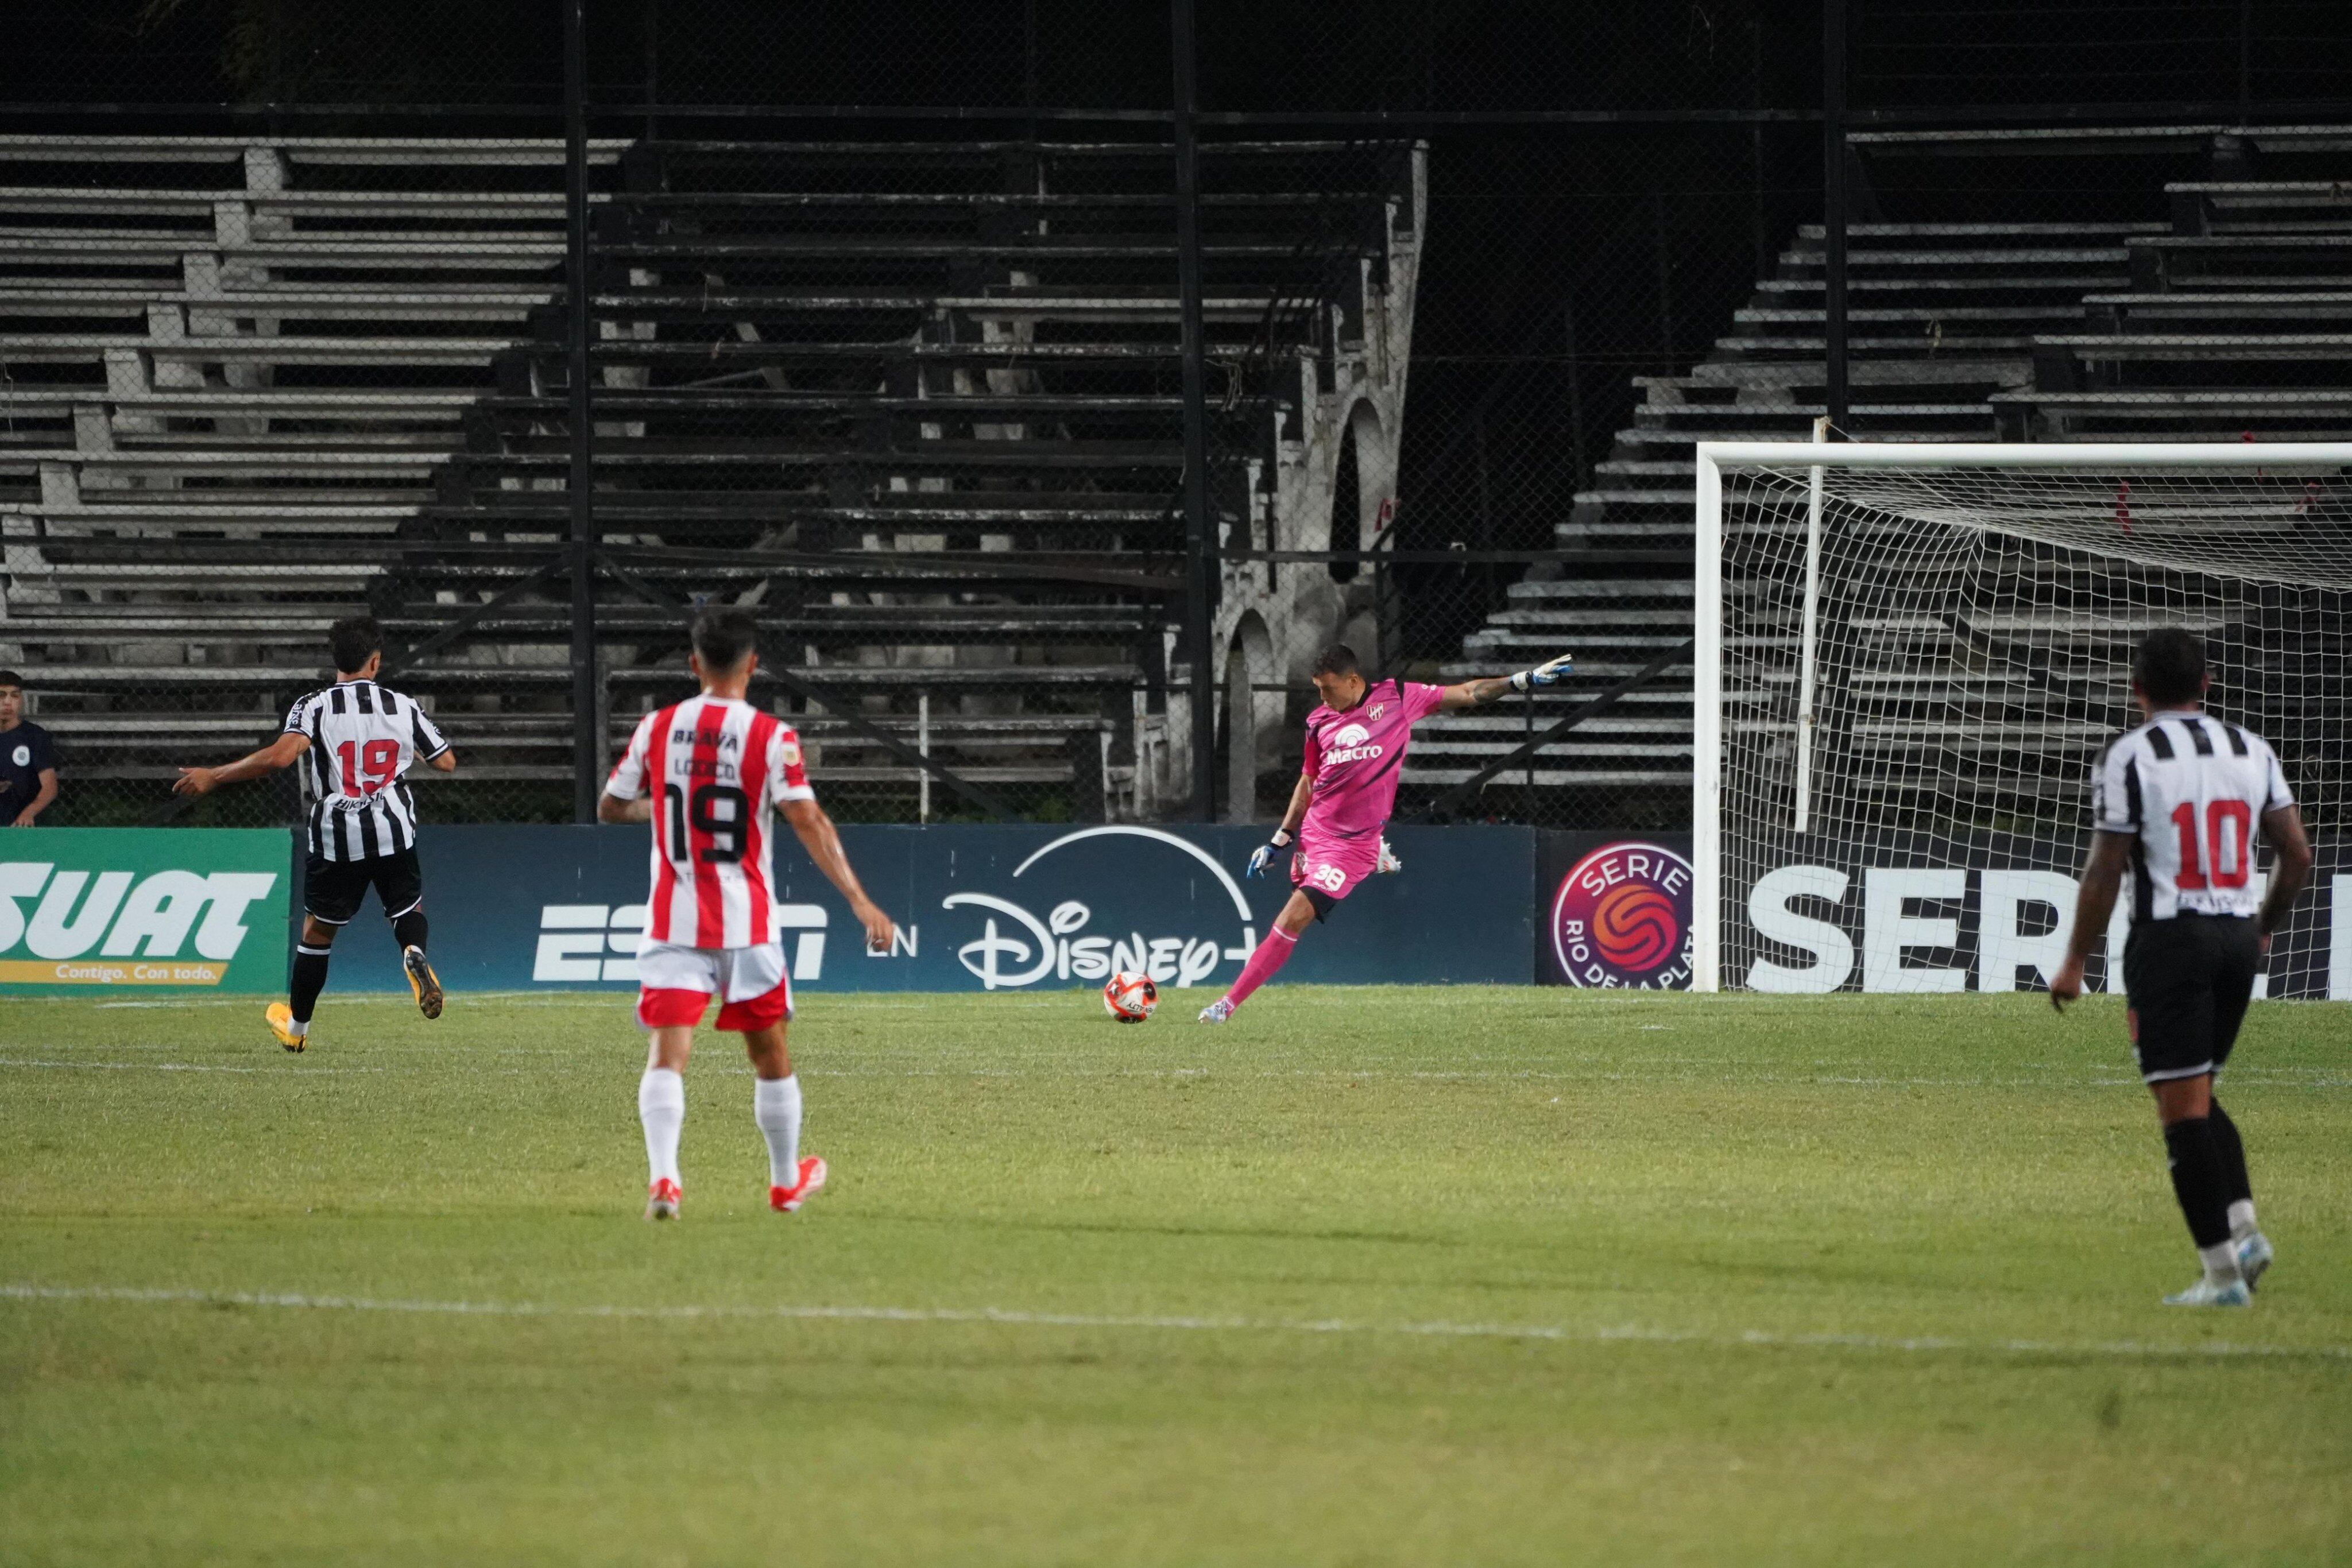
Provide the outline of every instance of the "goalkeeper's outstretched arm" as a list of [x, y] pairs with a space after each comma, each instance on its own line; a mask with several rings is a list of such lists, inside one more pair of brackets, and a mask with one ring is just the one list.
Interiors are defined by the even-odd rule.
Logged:
[[1474, 680], [1444, 688], [1439, 712], [1451, 712], [1484, 706], [1515, 691], [1523, 693], [1552, 685], [1572, 672], [1573, 661], [1570, 655], [1561, 655], [1536, 667], [1507, 676]]

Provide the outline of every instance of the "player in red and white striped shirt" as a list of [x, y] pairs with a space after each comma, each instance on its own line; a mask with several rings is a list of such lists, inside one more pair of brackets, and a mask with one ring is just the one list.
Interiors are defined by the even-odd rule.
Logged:
[[696, 1028], [714, 994], [721, 1000], [715, 1027], [742, 1032], [755, 1073], [755, 1119], [770, 1146], [772, 1209], [793, 1212], [826, 1180], [824, 1160], [798, 1155], [802, 1095], [786, 1051], [786, 1026], [793, 1013], [789, 977], [774, 917], [771, 853], [777, 806], [816, 865], [847, 900], [873, 951], [888, 952], [894, 924], [868, 897], [847, 861], [837, 833], [807, 782], [798, 738], [789, 725], [744, 700], [757, 662], [755, 622], [743, 611], [707, 611], [693, 624], [691, 665], [703, 686], [701, 695], [646, 716], [612, 774], [598, 810], [601, 821], [652, 823], [651, 890], [638, 961], [642, 987], [636, 1018], [652, 1038], [638, 1099], [651, 1169], [647, 1218], [675, 1218], [680, 1199], [677, 1152], [684, 1116], [683, 1071]]

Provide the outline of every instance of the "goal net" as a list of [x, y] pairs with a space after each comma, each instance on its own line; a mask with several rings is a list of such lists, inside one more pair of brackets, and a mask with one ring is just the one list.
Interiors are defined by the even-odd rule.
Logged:
[[[2089, 778], [2104, 746], [2139, 719], [2129, 692], [2129, 661], [2139, 638], [2157, 625], [2186, 625], [2206, 640], [2213, 677], [2210, 709], [2275, 745], [2320, 856], [2314, 887], [2273, 950], [2268, 995], [2352, 997], [2352, 875], [2337, 874], [2351, 710], [2352, 444], [2073, 445], [1708, 444], [1699, 449], [1693, 983], [1772, 992], [2009, 990], [2042, 986], [2061, 959], [2087, 834]], [[2090, 979], [2118, 974], [2127, 896]]]

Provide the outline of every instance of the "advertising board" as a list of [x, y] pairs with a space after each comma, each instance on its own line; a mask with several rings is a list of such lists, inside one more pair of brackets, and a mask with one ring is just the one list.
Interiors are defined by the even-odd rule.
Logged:
[[[2083, 841], [1987, 832], [1963, 835], [1889, 832], [1860, 844], [1815, 836], [1727, 844], [1723, 956], [1723, 984], [1768, 993], [2013, 991], [2043, 988], [2063, 957], [2084, 847]], [[2322, 842], [2319, 872], [2274, 945], [2255, 994], [2277, 998], [2352, 999], [2352, 876], [2330, 862], [2334, 846]], [[2119, 988], [2120, 960], [2130, 924], [2132, 894], [2128, 873], [2113, 919], [2086, 967], [2091, 989]]]
[[261, 994], [280, 991], [285, 984], [291, 851], [289, 835], [282, 830], [14, 829], [0, 837], [0, 993], [70, 994], [113, 988], [185, 988]]
[[[1164, 986], [1218, 988], [1231, 982], [1291, 891], [1286, 875], [1247, 880], [1242, 872], [1265, 827], [846, 826], [840, 832], [865, 884], [901, 926], [897, 948], [886, 957], [866, 956], [846, 907], [788, 838], [775, 852], [776, 901], [795, 985], [805, 989], [1018, 991], [1097, 985], [1116, 968], [1143, 969]], [[643, 827], [429, 827], [420, 836], [434, 963], [448, 989], [631, 988], [649, 879], [649, 841]], [[1506, 827], [1391, 828], [1402, 872], [1369, 879], [1301, 944], [1283, 979], [1292, 983], [1530, 983], [1535, 945], [1535, 832]], [[402, 986], [390, 940], [371, 904], [337, 945], [333, 987], [394, 990]]]

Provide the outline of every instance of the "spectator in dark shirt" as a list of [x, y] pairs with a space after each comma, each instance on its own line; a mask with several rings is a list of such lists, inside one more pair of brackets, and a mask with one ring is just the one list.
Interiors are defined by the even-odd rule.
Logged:
[[15, 671], [0, 670], [0, 824], [30, 828], [58, 794], [56, 749], [48, 731], [23, 718], [25, 697], [23, 678]]

